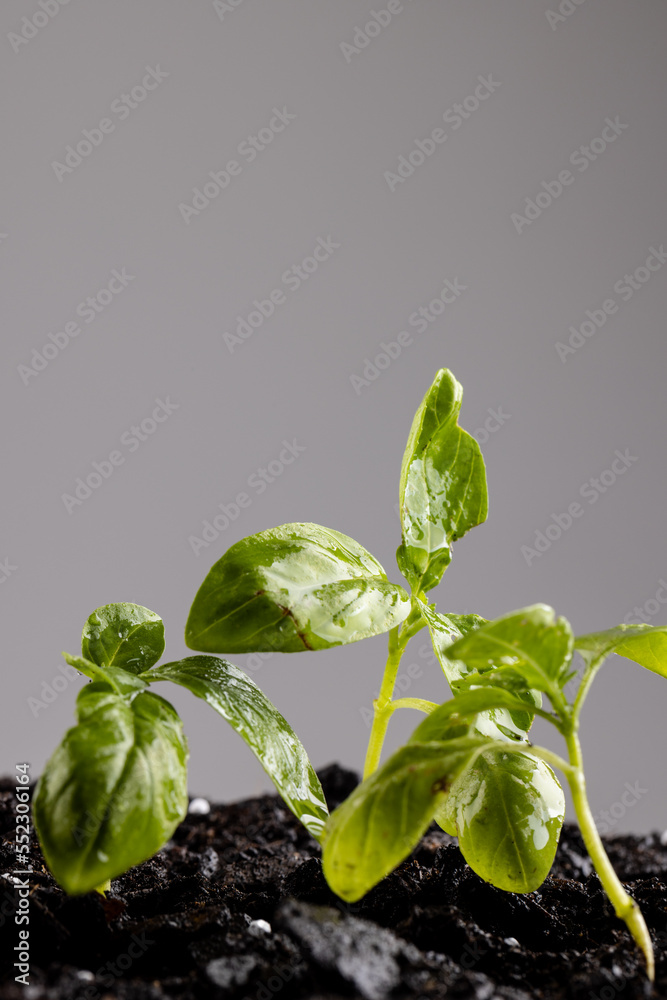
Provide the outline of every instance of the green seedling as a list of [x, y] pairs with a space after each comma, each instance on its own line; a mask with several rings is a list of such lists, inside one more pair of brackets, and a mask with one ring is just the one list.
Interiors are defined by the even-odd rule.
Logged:
[[[608, 898], [644, 953], [649, 979], [655, 978], [652, 944], [643, 916], [612, 868], [595, 825], [587, 798], [579, 731], [581, 709], [595, 675], [609, 655], [615, 652], [665, 677], [667, 673], [667, 627], [627, 625], [575, 638], [568, 622], [540, 603], [489, 621], [477, 615], [440, 614], [427, 597], [450, 563], [453, 542], [487, 517], [485, 466], [477, 442], [457, 424], [463, 390], [448, 370], [440, 370], [414, 418], [400, 472], [401, 541], [396, 562], [409, 587], [390, 582], [380, 563], [351, 537], [311, 523], [289, 523], [237, 541], [210, 570], [195, 598], [186, 625], [186, 645], [204, 654], [309, 651], [329, 648], [388, 632], [388, 658], [374, 712], [362, 783], [331, 816], [305, 750], [285, 719], [242, 671], [215, 655], [200, 655], [155, 667], [164, 645], [161, 619], [138, 605], [109, 605], [94, 612], [84, 627], [82, 656], [65, 658], [93, 681], [78, 695], [78, 720], [46, 766], [34, 799], [35, 821], [46, 860], [59, 883], [70, 893], [89, 892], [153, 854], [170, 836], [186, 810], [186, 744], [173, 706], [147, 689], [153, 682], [173, 681], [205, 700], [237, 730], [259, 759], [288, 806], [322, 845], [324, 874], [332, 890], [349, 903], [359, 899], [410, 855], [433, 820], [457, 838], [465, 860], [481, 878], [504, 890], [525, 894], [539, 887], [551, 870], [565, 813], [564, 795], [554, 769], [566, 777], [585, 844]], [[441, 703], [394, 696], [399, 665], [409, 640], [426, 628], [452, 697]], [[393, 712], [406, 707], [425, 714], [408, 742], [381, 763], [384, 739]], [[551, 723], [565, 742], [565, 757], [529, 741], [529, 731], [536, 715]], [[584, 664], [580, 671], [572, 664], [575, 650]]]

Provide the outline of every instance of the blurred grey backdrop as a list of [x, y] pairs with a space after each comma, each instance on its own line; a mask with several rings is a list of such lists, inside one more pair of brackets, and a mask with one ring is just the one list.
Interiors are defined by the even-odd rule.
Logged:
[[[3, 156], [0, 255], [4, 320], [1, 587], [3, 629], [2, 770], [27, 760], [36, 776], [72, 718], [78, 681], [60, 673], [60, 650], [77, 651], [82, 623], [95, 606], [114, 601], [137, 602], [164, 616], [169, 659], [186, 653], [182, 635], [189, 604], [209, 567], [236, 539], [288, 521], [312, 520], [348, 533], [376, 554], [396, 581], [398, 469], [413, 414], [438, 367], [450, 367], [465, 387], [462, 424], [480, 439], [489, 473], [490, 520], [457, 544], [452, 565], [433, 597], [442, 611], [475, 611], [489, 618], [539, 600], [553, 605], [580, 633], [632, 620], [667, 623], [665, 314], [667, 9], [663, 0], [357, 0], [215, 0], [3, 0], [0, 16]], [[583, 737], [593, 811], [606, 832], [665, 828], [665, 680], [616, 657], [597, 680], [585, 712]], [[381, 681], [386, 637], [326, 652], [292, 656], [236, 657], [291, 721], [318, 767], [335, 760], [359, 769], [368, 735], [368, 709]], [[225, 801], [271, 787], [249, 750], [204, 703], [164, 687], [184, 718], [191, 749], [190, 790]], [[444, 685], [419, 636], [408, 649], [402, 674], [415, 697], [445, 698]], [[394, 717], [387, 746], [396, 746], [418, 719]], [[241, 491], [251, 498], [245, 509], [229, 507]]]

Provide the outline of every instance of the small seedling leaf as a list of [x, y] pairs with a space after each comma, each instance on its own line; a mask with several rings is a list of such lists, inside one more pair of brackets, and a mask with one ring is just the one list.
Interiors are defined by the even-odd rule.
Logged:
[[[421, 611], [429, 629], [434, 650], [454, 695], [469, 689], [474, 677], [479, 678], [478, 673], [462, 660], [451, 658], [447, 651], [456, 641], [487, 624], [487, 620], [477, 615], [438, 614], [433, 605], [421, 605]], [[532, 726], [534, 714], [529, 710], [534, 707], [541, 708], [542, 698], [540, 691], [528, 689], [524, 681], [520, 679], [520, 684], [516, 685], [515, 697], [527, 707], [504, 708], [492, 709], [476, 722], [479, 733], [495, 739], [510, 738], [524, 738]], [[479, 679], [480, 687], [485, 683]]]
[[627, 658], [662, 676], [667, 678], [667, 626], [652, 627], [646, 624], [622, 624], [606, 631], [575, 638], [574, 646], [586, 660], [596, 660], [614, 653]]
[[212, 707], [239, 733], [261, 763], [287, 805], [313, 836], [319, 840], [329, 814], [321, 785], [303, 746], [289, 724], [254, 682], [242, 671], [226, 661], [210, 656], [193, 656], [155, 668], [144, 675], [146, 681], [171, 681], [185, 687]]
[[352, 642], [387, 631], [405, 619], [410, 611], [410, 601], [403, 588], [388, 581], [382, 566], [360, 545], [348, 536], [315, 524], [291, 523], [250, 536], [233, 545], [211, 569], [195, 597], [186, 626], [186, 645], [202, 652], [237, 653], [264, 651], [293, 652], [324, 649]]
[[139, 692], [131, 703], [102, 682], [95, 682], [81, 689], [77, 701], [78, 724], [70, 729], [46, 765], [35, 794], [32, 812], [46, 862], [57, 881], [69, 894], [85, 894], [150, 857], [163, 846], [187, 812], [187, 748], [180, 720], [171, 704], [151, 692]]
[[437, 585], [452, 558], [451, 544], [473, 527], [486, 519], [488, 507], [485, 467], [479, 446], [474, 438], [458, 426], [457, 422], [462, 400], [462, 387], [447, 369], [440, 369], [415, 416], [403, 458], [400, 479], [400, 510], [402, 530], [402, 543], [397, 552], [397, 563], [415, 593], [425, 592]]
[[[446, 658], [464, 661], [469, 670], [482, 674], [493, 672], [488, 676], [517, 687], [521, 685], [541, 691], [558, 700], [563, 686], [570, 676], [569, 667], [572, 655], [573, 639], [569, 623], [563, 618], [556, 619], [552, 608], [539, 604], [515, 612], [480, 626], [444, 650]], [[468, 686], [478, 684], [478, 678], [469, 673], [463, 683]]]
[[[485, 716], [493, 710], [501, 708], [510, 711], [523, 711], [525, 703], [514, 693], [498, 688], [490, 688], [462, 691], [453, 698], [439, 706], [422, 721], [412, 735], [409, 742], [427, 742], [447, 739], [453, 726], [458, 726], [464, 723], [473, 724], [480, 714]], [[487, 733], [473, 725], [475, 733], [495, 739], [507, 738], [498, 731]]]
[[101, 667], [82, 657], [63, 653], [64, 658], [68, 664], [95, 681], [107, 682], [115, 692], [132, 698], [139, 692], [146, 689], [147, 684], [136, 675], [122, 668], [110, 666]]
[[137, 674], [147, 669], [158, 661], [164, 650], [164, 628], [162, 620], [157, 614], [141, 606], [127, 603], [115, 603], [98, 608], [89, 617], [84, 627], [82, 637], [82, 656], [101, 667], [112, 666]]
[[384, 765], [354, 790], [348, 798], [332, 815], [326, 827], [323, 842], [323, 871], [330, 888], [345, 901], [353, 902], [359, 899], [409, 855], [430, 824], [443, 800], [448, 787], [460, 771], [485, 742], [481, 738], [466, 736], [444, 742], [415, 743], [407, 744], [390, 757]]
[[457, 836], [462, 854], [475, 873], [498, 888], [517, 893], [526, 893], [537, 889], [548, 875], [554, 860], [565, 812], [565, 800], [559, 781], [549, 766], [529, 753], [508, 753], [496, 747], [481, 754], [472, 766], [465, 769], [453, 784], [437, 821], [448, 831]]

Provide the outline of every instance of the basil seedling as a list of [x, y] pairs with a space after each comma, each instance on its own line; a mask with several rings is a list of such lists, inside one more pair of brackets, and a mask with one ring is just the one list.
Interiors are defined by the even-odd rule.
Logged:
[[[390, 582], [381, 564], [356, 541], [336, 531], [311, 523], [291, 523], [259, 533], [235, 543], [210, 570], [192, 604], [185, 631], [187, 646], [203, 653], [297, 652], [330, 648], [388, 632], [388, 657], [373, 717], [362, 782], [331, 817], [304, 749], [285, 720], [243, 672], [213, 655], [195, 656], [156, 668], [163, 644], [161, 621], [135, 605], [109, 605], [93, 614], [84, 630], [83, 657], [67, 659], [94, 681], [79, 695], [79, 720], [48, 763], [35, 797], [35, 820], [47, 861], [59, 882], [70, 892], [85, 892], [151, 855], [170, 835], [185, 810], [185, 744], [174, 708], [146, 689], [152, 682], [170, 680], [189, 688], [226, 718], [255, 752], [287, 804], [322, 845], [324, 874], [332, 890], [346, 901], [356, 901], [409, 855], [433, 820], [457, 838], [466, 861], [481, 878], [504, 890], [523, 893], [537, 889], [551, 870], [565, 813], [564, 795], [553, 768], [565, 774], [585, 844], [608, 898], [644, 953], [649, 979], [655, 978], [652, 945], [642, 914], [613, 871], [593, 819], [587, 797], [578, 731], [581, 709], [596, 673], [609, 655], [615, 652], [667, 678], [667, 627], [626, 626], [575, 638], [568, 622], [540, 603], [489, 621], [477, 615], [442, 614], [427, 598], [451, 562], [453, 542], [487, 517], [485, 466], [477, 442], [457, 424], [463, 391], [451, 372], [440, 369], [415, 416], [402, 462], [399, 485], [402, 540], [395, 557], [409, 588]], [[426, 628], [452, 697], [441, 703], [394, 695], [399, 665], [409, 640]], [[394, 711], [415, 708], [425, 716], [408, 742], [381, 764], [383, 742]], [[550, 722], [565, 741], [567, 759], [529, 741], [529, 731], [536, 715]], [[584, 663], [575, 695], [569, 698], [565, 687], [577, 674], [572, 661], [576, 650]], [[73, 834], [89, 815], [94, 819], [80, 841]]]
[[172, 681], [204, 700], [239, 732], [271, 776], [286, 803], [314, 837], [320, 837], [328, 812], [321, 786], [302, 745], [287, 722], [243, 671], [214, 656], [194, 656], [155, 667], [164, 649], [163, 620], [146, 608], [127, 603], [102, 606], [90, 615], [83, 630], [81, 657], [64, 654], [66, 661], [93, 681], [78, 693], [76, 726], [70, 729], [46, 765], [35, 792], [33, 807], [35, 825], [45, 859], [58, 883], [71, 895], [106, 889], [110, 880], [150, 857], [164, 845], [187, 812], [187, 746], [180, 720], [172, 704], [147, 689], [156, 682]]

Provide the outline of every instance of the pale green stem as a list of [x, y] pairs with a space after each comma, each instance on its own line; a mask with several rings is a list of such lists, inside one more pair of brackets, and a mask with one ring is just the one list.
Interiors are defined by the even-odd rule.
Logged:
[[566, 773], [572, 794], [573, 802], [584, 842], [603, 887], [614, 908], [616, 915], [625, 922], [636, 943], [645, 956], [648, 979], [654, 981], [655, 971], [653, 948], [648, 930], [639, 906], [626, 892], [610, 862], [596, 827], [587, 798], [581, 747], [575, 728], [565, 735], [572, 766]]
[[575, 719], [578, 719], [582, 707], [591, 685], [598, 671], [605, 659], [607, 654], [605, 654], [587, 663], [573, 706], [573, 712]]
[[389, 634], [389, 652], [379, 696], [373, 703], [374, 715], [365, 763], [363, 776], [366, 780], [377, 768], [380, 758], [388, 724], [392, 714], [390, 706], [403, 649], [398, 638], [398, 627], [394, 627]]
[[[574, 768], [566, 761], [557, 754], [543, 747], [528, 744], [526, 751], [530, 754], [543, 760], [553, 768], [558, 768], [569, 778], [574, 775]], [[517, 743], [516, 748], [517, 752], [521, 753], [521, 743]]]
[[111, 886], [111, 882], [112, 881], [108, 880], [96, 887], [95, 890], [98, 894], [104, 895], [110, 890]]
[[391, 701], [390, 707], [392, 712], [400, 708], [408, 708], [413, 709], [429, 714], [439, 707], [438, 703], [418, 698], [402, 698]]
[[426, 625], [421, 617], [405, 625], [400, 631], [398, 626], [390, 630], [388, 644], [388, 656], [379, 697], [373, 702], [374, 716], [366, 757], [363, 776], [364, 780], [378, 768], [388, 724], [395, 707], [413, 707], [428, 712], [433, 711], [434, 704], [417, 699], [400, 699], [393, 703], [392, 699], [401, 658], [410, 639]]

